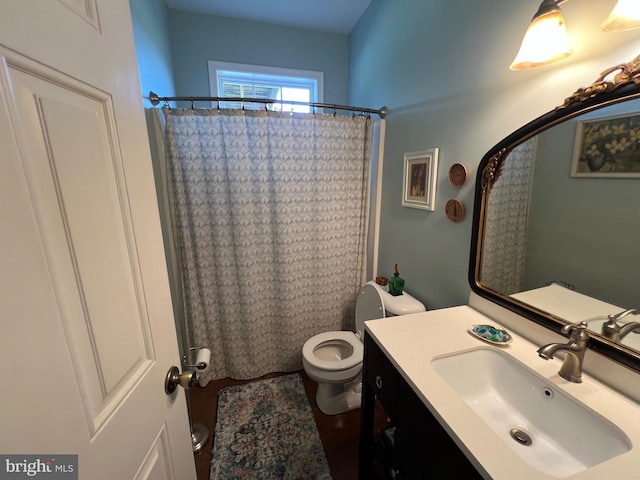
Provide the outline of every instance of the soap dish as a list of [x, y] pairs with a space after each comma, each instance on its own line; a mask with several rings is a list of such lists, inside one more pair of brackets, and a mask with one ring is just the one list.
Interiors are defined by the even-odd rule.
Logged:
[[469, 333], [483, 341], [496, 345], [503, 346], [511, 342], [512, 338], [508, 332], [491, 325], [474, 325], [468, 329]]

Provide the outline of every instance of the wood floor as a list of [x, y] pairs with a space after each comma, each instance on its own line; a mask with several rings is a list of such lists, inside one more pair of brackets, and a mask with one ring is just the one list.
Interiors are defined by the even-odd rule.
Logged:
[[[332, 416], [324, 415], [318, 408], [315, 401], [317, 384], [308, 377], [304, 371], [300, 371], [323, 445], [333, 479], [338, 480], [353, 480], [358, 478], [358, 453], [360, 418], [359, 408], [343, 414]], [[200, 453], [195, 455], [197, 475], [197, 480], [209, 480], [210, 465], [212, 448], [212, 440], [215, 424], [218, 391], [222, 388], [248, 382], [228, 379], [223, 379], [210, 382], [205, 388], [195, 387], [189, 391], [192, 422], [204, 424], [208, 428], [210, 435], [210, 439]], [[270, 374], [260, 378], [274, 377], [280, 374]]]

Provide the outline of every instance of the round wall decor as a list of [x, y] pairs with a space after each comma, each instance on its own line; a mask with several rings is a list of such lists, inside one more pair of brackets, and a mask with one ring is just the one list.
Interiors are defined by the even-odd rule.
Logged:
[[455, 199], [451, 199], [446, 202], [445, 208], [445, 212], [448, 219], [454, 223], [458, 223], [462, 221], [464, 217], [465, 213], [463, 204], [459, 201]]
[[461, 188], [465, 183], [467, 179], [467, 169], [463, 164], [459, 163], [455, 163], [449, 168], [448, 175], [448, 179], [451, 186], [457, 189]]

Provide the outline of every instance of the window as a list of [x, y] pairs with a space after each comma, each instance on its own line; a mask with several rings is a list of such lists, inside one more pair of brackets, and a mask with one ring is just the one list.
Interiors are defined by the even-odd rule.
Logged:
[[[209, 73], [211, 96], [251, 98], [303, 102], [323, 102], [323, 72], [300, 70], [221, 62], [209, 61]], [[290, 111], [307, 113], [311, 110], [309, 106], [283, 103], [274, 103], [264, 104], [249, 102], [244, 105], [244, 109], [267, 109], [277, 111]], [[241, 102], [220, 102], [220, 108], [242, 108]]]

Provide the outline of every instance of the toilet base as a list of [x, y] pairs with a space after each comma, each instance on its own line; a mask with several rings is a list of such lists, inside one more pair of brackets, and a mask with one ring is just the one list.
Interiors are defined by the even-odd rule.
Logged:
[[345, 384], [319, 382], [316, 397], [316, 402], [322, 413], [329, 415], [337, 415], [360, 407], [361, 403], [362, 381], [359, 377], [356, 381]]

